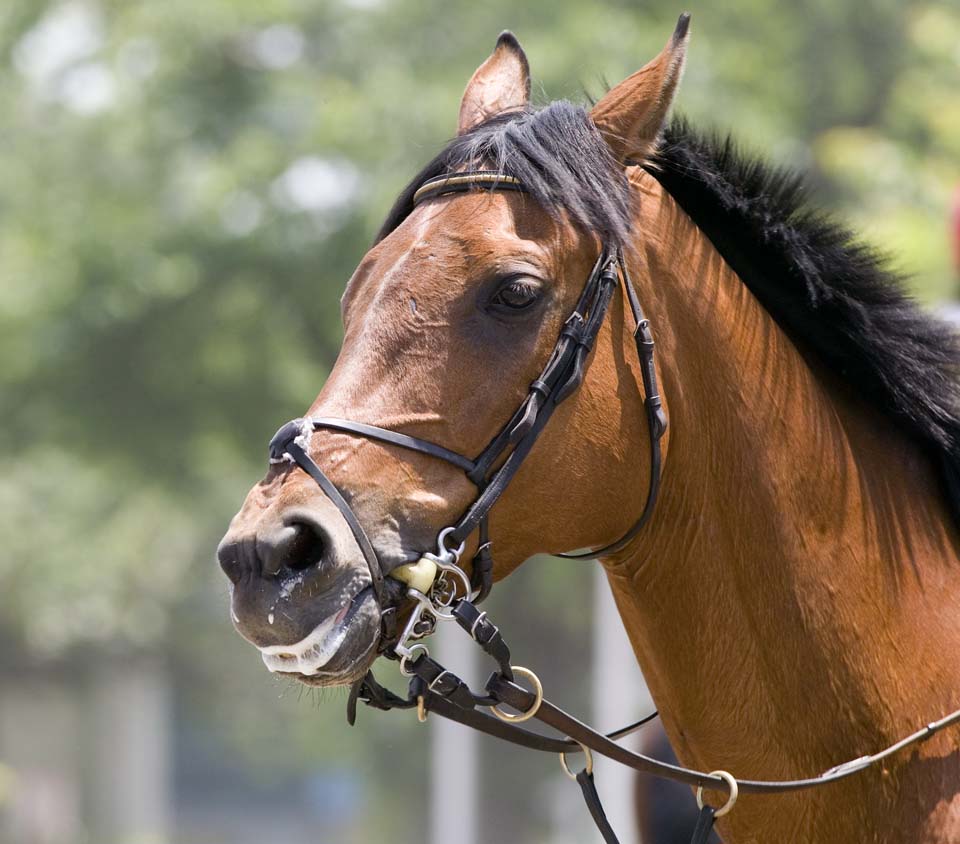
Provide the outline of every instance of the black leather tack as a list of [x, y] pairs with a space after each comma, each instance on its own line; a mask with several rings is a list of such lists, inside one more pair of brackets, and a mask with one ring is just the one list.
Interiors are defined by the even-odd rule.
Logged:
[[302, 428], [303, 419], [299, 418], [290, 421], [281, 426], [271, 439], [268, 447], [270, 458], [276, 460], [282, 459], [287, 447], [296, 437], [300, 435]]
[[576, 775], [576, 780], [581, 788], [585, 802], [592, 817], [606, 844], [619, 844], [619, 841], [607, 818], [598, 794], [592, 773], [584, 769]]
[[715, 810], [710, 805], [704, 805], [699, 814], [697, 820], [693, 833], [690, 844], [707, 844], [711, 832], [714, 824], [715, 816]]
[[356, 722], [357, 706], [358, 700], [365, 678], [360, 678], [351, 685], [347, 703], [347, 720], [349, 726], [354, 726]]
[[468, 601], [460, 601], [453, 610], [453, 614], [460, 627], [474, 638], [484, 651], [500, 664], [501, 672], [509, 671], [511, 657], [509, 649], [502, 637], [498, 628], [477, 609], [475, 605]]
[[472, 693], [466, 685], [452, 672], [447, 670], [437, 661], [426, 655], [421, 655], [409, 668], [426, 686], [426, 692], [444, 698], [463, 708], [473, 708], [475, 701]]

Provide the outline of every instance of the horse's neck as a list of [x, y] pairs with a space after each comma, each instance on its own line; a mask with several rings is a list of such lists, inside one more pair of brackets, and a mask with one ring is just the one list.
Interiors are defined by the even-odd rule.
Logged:
[[722, 766], [743, 777], [786, 777], [813, 774], [845, 759], [871, 752], [960, 704], [960, 643], [955, 608], [960, 581], [953, 532], [931, 464], [886, 421], [842, 393], [855, 390], [817, 376], [798, 351], [678, 207], [647, 178], [639, 228], [653, 245], [644, 256], [656, 289], [651, 310], [671, 424], [661, 498], [648, 531], [628, 553], [606, 563], [620, 611], [679, 756], [708, 770]]

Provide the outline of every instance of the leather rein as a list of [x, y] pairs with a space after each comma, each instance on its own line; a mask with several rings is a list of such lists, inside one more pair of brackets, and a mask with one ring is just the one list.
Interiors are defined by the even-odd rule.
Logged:
[[[617, 741], [658, 716], [656, 712], [610, 734], [600, 733], [545, 699], [540, 681], [532, 671], [512, 664], [510, 652], [498, 628], [478, 607], [492, 588], [493, 560], [488, 521], [489, 513], [508, 486], [557, 407], [578, 389], [586, 374], [590, 353], [617, 288], [621, 286], [635, 322], [634, 337], [640, 366], [650, 445], [650, 476], [646, 502], [636, 522], [621, 538], [598, 549], [556, 555], [574, 559], [597, 558], [623, 550], [649, 520], [657, 500], [661, 473], [661, 439], [668, 425], [657, 387], [653, 336], [620, 250], [604, 246], [544, 368], [512, 416], [477, 457], [470, 458], [432, 442], [371, 424], [329, 417], [295, 419], [282, 426], [270, 442], [270, 463], [294, 463], [312, 477], [346, 520], [369, 569], [372, 590], [381, 608], [379, 654], [399, 661], [401, 672], [410, 679], [407, 697], [401, 697], [382, 686], [370, 671], [352, 687], [348, 705], [348, 723], [355, 723], [357, 701], [381, 710], [416, 708], [422, 722], [432, 713], [529, 749], [559, 754], [564, 771], [579, 783], [589, 810], [607, 844], [618, 842], [606, 818], [592, 776], [592, 756], [594, 752], [642, 772], [696, 787], [700, 813], [690, 844], [705, 844], [715, 819], [731, 810], [739, 793], [780, 793], [818, 787], [850, 776], [960, 721], [960, 709], [927, 725], [880, 752], [845, 762], [811, 778], [784, 781], [742, 780], [725, 771], [703, 772], [663, 762], [620, 746]], [[347, 500], [308, 454], [310, 438], [319, 429], [349, 433], [419, 452], [458, 467], [477, 488], [478, 495], [455, 524], [439, 532], [436, 553], [425, 553], [419, 562], [386, 569]], [[427, 647], [418, 641], [431, 634], [439, 621], [454, 620], [498, 666], [480, 695], [429, 655]], [[496, 171], [470, 171], [429, 179], [414, 193], [414, 205], [448, 194], [478, 190], [524, 192], [524, 186], [514, 177]], [[472, 578], [458, 565], [468, 538], [476, 530], [479, 546], [472, 560]], [[399, 630], [395, 583], [414, 608]], [[702, 802], [704, 788], [727, 793], [727, 802], [718, 809]], [[585, 754], [585, 767], [575, 775], [567, 765], [566, 754], [579, 751]], [[559, 738], [517, 726], [533, 718], [554, 730]], [[532, 691], [516, 682], [521, 677], [532, 686]]]

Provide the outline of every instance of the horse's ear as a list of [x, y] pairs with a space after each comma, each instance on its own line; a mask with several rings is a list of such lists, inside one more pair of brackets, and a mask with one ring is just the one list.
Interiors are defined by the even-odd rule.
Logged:
[[621, 161], [641, 160], [653, 150], [680, 81], [684, 66], [689, 35], [690, 14], [684, 13], [679, 19], [675, 30], [668, 43], [658, 56], [641, 69], [610, 90], [592, 109], [591, 117], [604, 136], [616, 158]]
[[486, 119], [506, 111], [521, 109], [528, 104], [530, 93], [530, 78], [528, 61], [518, 41], [510, 31], [504, 31], [499, 37], [494, 51], [473, 75], [465, 90], [459, 111], [458, 134], [462, 135]]

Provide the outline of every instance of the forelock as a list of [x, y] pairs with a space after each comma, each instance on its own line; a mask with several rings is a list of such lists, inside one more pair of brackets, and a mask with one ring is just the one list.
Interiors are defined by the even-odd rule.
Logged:
[[612, 245], [626, 245], [631, 215], [631, 196], [623, 168], [615, 159], [585, 109], [566, 101], [557, 101], [543, 108], [509, 112], [492, 118], [451, 141], [402, 191], [377, 236], [377, 242], [394, 230], [413, 211], [413, 194], [427, 179], [454, 172], [479, 169], [499, 171], [520, 180], [528, 194], [555, 219], [567, 218], [584, 232], [596, 234]]

